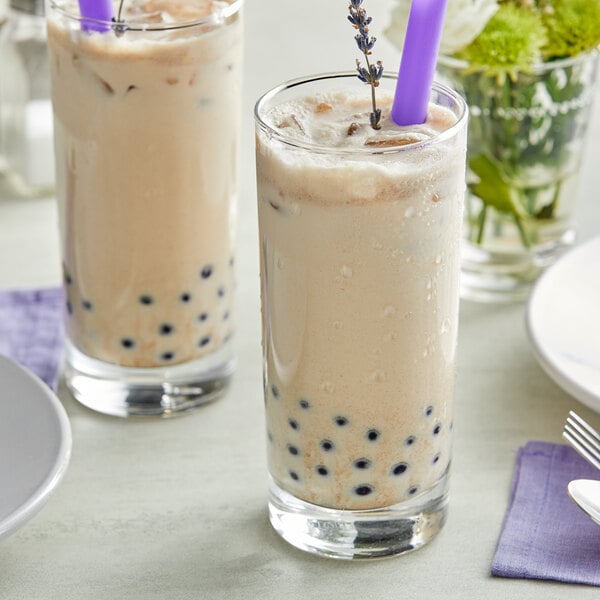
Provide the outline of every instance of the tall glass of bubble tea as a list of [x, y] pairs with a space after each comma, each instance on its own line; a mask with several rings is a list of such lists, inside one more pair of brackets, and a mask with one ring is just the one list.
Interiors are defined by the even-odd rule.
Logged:
[[370, 89], [357, 85], [355, 73], [317, 76], [290, 82], [268, 92], [256, 104], [257, 175], [262, 289], [263, 338], [268, 459], [270, 478], [270, 521], [277, 532], [295, 547], [335, 558], [371, 558], [402, 553], [427, 543], [442, 527], [446, 517], [451, 441], [459, 287], [459, 250], [464, 197], [467, 111], [463, 100], [448, 88], [434, 83], [425, 124], [399, 128], [388, 116], [397, 78], [384, 75], [378, 91], [383, 115], [380, 131], [369, 126]]
[[237, 179], [242, 41], [241, 0], [127, 0], [123, 2], [104, 0], [46, 0], [55, 130], [56, 170], [65, 295], [66, 350], [65, 369], [66, 384], [78, 400], [94, 410], [115, 415], [175, 415], [219, 397], [229, 384], [235, 364], [232, 346], [233, 321], [234, 257], [233, 236]]

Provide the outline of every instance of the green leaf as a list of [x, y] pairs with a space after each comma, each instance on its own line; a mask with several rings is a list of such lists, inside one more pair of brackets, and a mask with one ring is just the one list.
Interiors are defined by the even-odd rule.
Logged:
[[479, 182], [471, 186], [472, 192], [478, 196], [486, 206], [490, 206], [499, 212], [512, 215], [518, 218], [525, 216], [520, 205], [517, 191], [510, 185], [504, 179], [501, 167], [498, 162], [486, 155], [480, 154], [469, 159], [469, 168], [479, 177]]

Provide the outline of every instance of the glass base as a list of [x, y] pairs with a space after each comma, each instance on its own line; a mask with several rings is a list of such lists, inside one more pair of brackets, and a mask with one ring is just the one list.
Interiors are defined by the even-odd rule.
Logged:
[[141, 416], [168, 417], [183, 414], [221, 397], [228, 387], [235, 367], [231, 342], [227, 342], [216, 352], [201, 359], [166, 368], [137, 368], [123, 367], [87, 357], [67, 342], [64, 371], [66, 385], [78, 401], [92, 410], [119, 417]]
[[505, 302], [522, 301], [528, 298], [533, 286], [542, 273], [572, 247], [575, 240], [575, 232], [570, 230], [562, 235], [560, 239], [528, 251], [510, 253], [506, 252], [493, 252], [464, 241], [462, 252], [462, 264], [460, 285], [461, 289], [461, 298], [481, 302]]
[[406, 502], [383, 508], [366, 510], [338, 510], [321, 507], [298, 499], [271, 482], [269, 506], [270, 522], [279, 535], [289, 543], [299, 549], [322, 556], [339, 559], [373, 559], [397, 555], [418, 549], [433, 539], [442, 528], [446, 520], [448, 500], [448, 471], [434, 488]]

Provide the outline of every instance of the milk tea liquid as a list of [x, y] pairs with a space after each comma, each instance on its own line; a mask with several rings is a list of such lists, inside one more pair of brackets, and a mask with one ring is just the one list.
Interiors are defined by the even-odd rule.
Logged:
[[[84, 354], [107, 362], [134, 367], [168, 366], [204, 356], [218, 349], [230, 336], [233, 283], [233, 217], [236, 183], [241, 57], [241, 25], [238, 14], [211, 23], [209, 18], [230, 4], [207, 0], [126, 0], [124, 18], [132, 28], [119, 36], [113, 32], [84, 32], [76, 21], [61, 18], [53, 11], [47, 28], [51, 59], [57, 166], [57, 195], [59, 199], [67, 306], [67, 327], [70, 340]], [[156, 25], [205, 20], [205, 25], [159, 31], [133, 31], [141, 23]], [[66, 4], [70, 12], [78, 13], [75, 2]]]
[[[369, 125], [369, 100], [340, 93], [304, 98], [275, 107], [265, 118], [277, 136], [257, 135], [257, 162], [261, 247], [266, 400], [269, 470], [275, 482], [294, 496], [325, 507], [355, 509], [383, 507], [418, 497], [443, 477], [449, 466], [458, 304], [459, 245], [464, 191], [465, 134], [430, 143], [457, 121], [451, 110], [431, 105], [427, 123], [413, 128], [399, 128], [384, 116], [383, 129], [376, 133]], [[382, 99], [385, 116], [391, 100]]]

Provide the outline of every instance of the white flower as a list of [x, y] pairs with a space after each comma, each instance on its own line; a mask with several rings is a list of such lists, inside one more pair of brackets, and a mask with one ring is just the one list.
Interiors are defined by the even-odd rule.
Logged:
[[[485, 27], [488, 22], [499, 8], [497, 0], [448, 0], [440, 48], [441, 54], [451, 54], [465, 47], [473, 41]], [[397, 3], [391, 14], [391, 22], [385, 31], [386, 36], [397, 47], [402, 50], [410, 9], [411, 0], [396, 0]]]

